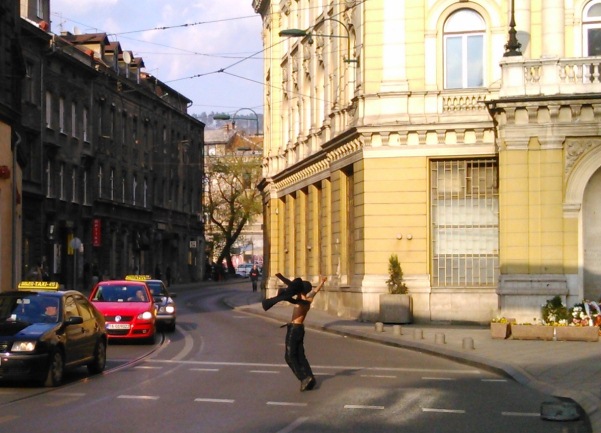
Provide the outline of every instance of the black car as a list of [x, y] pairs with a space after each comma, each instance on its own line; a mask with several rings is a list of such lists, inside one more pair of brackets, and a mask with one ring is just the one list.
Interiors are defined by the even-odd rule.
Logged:
[[99, 374], [105, 369], [107, 340], [104, 317], [87, 299], [84, 295], [76, 291], [60, 291], [57, 283], [36, 281], [19, 283], [19, 290], [0, 293], [0, 380], [34, 380], [45, 386], [58, 386], [62, 381], [65, 369], [86, 365], [90, 374]]
[[127, 275], [124, 279], [131, 281], [144, 281], [151, 291], [155, 305], [156, 311], [156, 322], [158, 326], [164, 327], [167, 331], [172, 332], [176, 330], [176, 307], [174, 299], [177, 294], [168, 291], [163, 281], [159, 279], [152, 279], [152, 277], [148, 275]]

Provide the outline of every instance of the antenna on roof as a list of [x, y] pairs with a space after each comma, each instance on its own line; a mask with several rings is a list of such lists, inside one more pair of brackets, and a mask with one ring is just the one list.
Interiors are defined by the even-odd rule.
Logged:
[[129, 51], [124, 51], [123, 54], [123, 59], [126, 64], [130, 64], [132, 60], [132, 59], [131, 55]]

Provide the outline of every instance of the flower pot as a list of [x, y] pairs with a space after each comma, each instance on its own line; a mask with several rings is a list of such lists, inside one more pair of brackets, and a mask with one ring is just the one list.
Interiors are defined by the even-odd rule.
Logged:
[[410, 295], [406, 294], [380, 294], [380, 308], [379, 321], [385, 323], [394, 323], [403, 324], [412, 322], [412, 299]]
[[537, 325], [528, 325], [512, 324], [511, 327], [511, 338], [517, 340], [553, 340], [555, 331], [555, 327], [551, 326]]
[[510, 323], [491, 322], [490, 326], [491, 330], [491, 337], [494, 339], [508, 339], [511, 334], [511, 327]]
[[561, 341], [582, 341], [595, 342], [599, 341], [599, 328], [596, 326], [558, 326], [556, 329], [556, 340]]

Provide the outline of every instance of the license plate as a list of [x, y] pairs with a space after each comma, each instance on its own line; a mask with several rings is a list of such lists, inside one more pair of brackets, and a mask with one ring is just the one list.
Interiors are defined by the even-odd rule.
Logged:
[[107, 329], [130, 329], [130, 325], [128, 324], [107, 324]]

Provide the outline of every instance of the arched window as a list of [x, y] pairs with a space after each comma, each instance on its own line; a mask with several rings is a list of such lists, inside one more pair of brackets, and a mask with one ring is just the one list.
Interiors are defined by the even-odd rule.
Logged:
[[601, 0], [591, 1], [584, 9], [583, 14], [583, 56], [601, 56]]
[[469, 9], [461, 9], [450, 16], [444, 24], [444, 53], [445, 57], [444, 82], [445, 89], [484, 87], [484, 45], [485, 23], [482, 17], [474, 11]]

